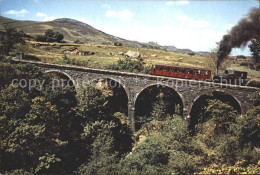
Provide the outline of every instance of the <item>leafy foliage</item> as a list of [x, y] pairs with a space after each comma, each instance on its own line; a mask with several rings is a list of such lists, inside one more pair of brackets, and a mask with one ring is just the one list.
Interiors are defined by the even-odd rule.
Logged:
[[254, 102], [252, 103], [256, 106], [260, 106], [260, 91], [259, 90], [254, 93], [250, 95], [252, 96], [250, 96], [252, 101]]
[[125, 71], [138, 73], [139, 72], [149, 73], [150, 69], [150, 68], [144, 66], [145, 63], [144, 62], [142, 58], [140, 58], [136, 60], [134, 60], [130, 58], [127, 57], [123, 59], [119, 59], [116, 64], [113, 64], [107, 67], [108, 69], [119, 70]]
[[244, 160], [243, 160], [235, 162], [235, 165], [230, 166], [225, 164], [221, 165], [218, 165], [214, 163], [209, 166], [210, 167], [206, 167], [200, 172], [195, 174], [255, 174], [259, 173], [259, 169], [258, 165], [251, 164], [247, 165], [246, 165]]
[[208, 100], [208, 105], [205, 110], [205, 115], [213, 121], [215, 126], [215, 133], [223, 132], [227, 132], [231, 123], [235, 121], [235, 119], [238, 115], [234, 108], [228, 104], [224, 103], [219, 100], [212, 99], [214, 100]]
[[78, 171], [79, 174], [105, 174], [109, 172], [110, 172], [112, 175], [115, 170], [115, 166], [118, 161], [117, 156], [118, 158], [118, 153], [115, 149], [114, 145], [115, 141], [112, 134], [112, 130], [116, 127], [116, 124], [112, 122], [98, 121], [97, 121], [89, 125], [86, 125], [84, 129], [84, 133], [82, 135], [83, 138], [90, 140], [94, 139], [90, 147], [92, 155], [87, 163], [82, 164]]
[[44, 35], [37, 35], [35, 38], [36, 41], [47, 42], [61, 42], [63, 40], [64, 36], [64, 35], [56, 31], [55, 33], [52, 29], [47, 29], [49, 30], [46, 30]]
[[224, 93], [220, 92], [213, 92], [213, 93], [201, 96], [193, 105], [191, 113], [192, 118], [191, 116], [190, 128], [194, 133], [199, 132], [203, 124], [208, 121], [212, 123], [212, 128], [215, 124], [216, 125], [215, 129], [215, 133], [220, 132], [226, 132], [231, 123], [233, 122], [236, 117], [240, 112], [240, 107], [236, 100], [232, 97]]
[[114, 42], [114, 46], [122, 46], [124, 45], [120, 42]]
[[166, 106], [162, 98], [160, 97], [154, 102], [151, 114], [151, 119], [160, 120], [158, 121], [165, 119], [166, 115]]
[[136, 129], [140, 129], [142, 124], [149, 122], [153, 120], [163, 120], [165, 119], [167, 115], [174, 115], [172, 114], [182, 115], [182, 101], [179, 95], [175, 91], [168, 87], [164, 86], [159, 86], [155, 85], [157, 86], [152, 86], [147, 88], [139, 94], [136, 103], [135, 114], [136, 112]]
[[[201, 151], [193, 140], [189, 135], [187, 128], [187, 123], [182, 120], [179, 116], [169, 116], [163, 121], [152, 121], [147, 123], [149, 130], [149, 135], [144, 136], [143, 135], [144, 139], [140, 140], [138, 144], [134, 149], [132, 153], [125, 158], [120, 164], [120, 171], [123, 174], [187, 174], [194, 173], [203, 162], [203, 155], [199, 155]], [[144, 131], [138, 132], [141, 133], [145, 133]]]
[[0, 33], [0, 55], [9, 55], [9, 53], [14, 47], [14, 45], [19, 43], [24, 44], [24, 41], [22, 37], [25, 35], [23, 31], [19, 31], [19, 33], [16, 29], [9, 27], [5, 27], [5, 31], [6, 32]]
[[[1, 131], [0, 136], [1, 140], [0, 147], [1, 156], [0, 160], [1, 164], [0, 171], [10, 171], [14, 170], [17, 172], [22, 169], [28, 172], [37, 173], [54, 173], [71, 171], [77, 163], [77, 161], [70, 163], [70, 167], [67, 166], [68, 162], [76, 155], [78, 157], [76, 149], [78, 148], [76, 143], [80, 135], [81, 128], [77, 119], [71, 110], [75, 104], [69, 91], [65, 89], [46, 93], [50, 88], [47, 83], [42, 91], [34, 90], [29, 90], [28, 87], [21, 88], [15, 84], [11, 84], [10, 80], [7, 80], [8, 77], [1, 77], [1, 81], [3, 81], [5, 86], [1, 87], [0, 104], [0, 121]], [[42, 74], [32, 67], [28, 65], [11, 65], [5, 62], [4, 67], [9, 68], [13, 73], [8, 75], [10, 79], [17, 78], [17, 79], [21, 78], [27, 81], [33, 78], [43, 78]], [[57, 165], [60, 169], [55, 168]], [[71, 100], [66, 100], [67, 97]]]
[[250, 41], [252, 42], [249, 46], [250, 50], [252, 53], [254, 60], [254, 62], [255, 64], [259, 62], [260, 56], [260, 41], [258, 40], [254, 40]]
[[115, 165], [119, 162], [119, 158], [131, 150], [132, 141], [129, 128], [126, 125], [126, 123], [121, 123], [120, 118], [115, 118], [109, 109], [109, 105], [108, 98], [99, 90], [92, 86], [87, 86], [86, 88], [82, 88], [78, 93], [79, 105], [78, 103], [77, 111], [78, 115], [82, 117], [82, 123], [84, 130], [81, 136], [84, 141], [84, 145], [88, 148], [90, 152], [90, 156], [85, 161], [79, 168], [77, 172], [81, 174], [105, 174], [110, 171], [112, 175], [116, 168]]

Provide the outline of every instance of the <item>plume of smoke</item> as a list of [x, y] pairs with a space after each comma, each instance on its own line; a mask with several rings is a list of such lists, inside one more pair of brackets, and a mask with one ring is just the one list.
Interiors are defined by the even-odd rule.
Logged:
[[230, 33], [226, 35], [224, 35], [220, 43], [219, 49], [217, 52], [218, 59], [217, 60], [217, 71], [222, 61], [223, 62], [226, 58], [227, 58], [232, 49], [233, 48], [237, 48], [246, 46], [247, 42], [253, 39], [255, 39], [260, 38], [260, 8], [256, 9], [254, 9], [250, 12], [248, 16], [241, 20], [237, 25], [232, 28]]

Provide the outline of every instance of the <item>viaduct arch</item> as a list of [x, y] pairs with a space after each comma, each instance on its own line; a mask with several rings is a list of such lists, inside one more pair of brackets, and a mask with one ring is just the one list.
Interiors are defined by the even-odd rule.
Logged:
[[238, 97], [236, 96], [237, 95], [228, 90], [224, 89], [209, 89], [207, 90], [202, 92], [198, 94], [194, 97], [194, 101], [193, 99], [192, 102], [189, 107], [188, 112], [189, 116], [191, 112], [194, 104], [195, 104], [198, 99], [204, 95], [206, 95], [210, 93], [217, 92], [221, 92], [232, 97], [233, 97], [233, 98], [239, 105], [240, 109], [240, 113], [243, 114], [246, 112]]
[[[155, 102], [156, 98], [156, 96], [160, 94], [161, 93], [163, 93], [162, 100], [167, 103], [164, 104], [168, 107], [166, 111], [170, 114], [174, 114], [176, 111], [176, 106], [174, 105], [179, 104], [180, 106], [180, 113], [182, 116], [184, 104], [184, 101], [182, 94], [180, 94], [176, 88], [172, 87], [167, 84], [163, 83], [150, 83], [152, 84], [148, 84], [140, 89], [139, 90], [135, 95], [134, 99], [135, 115], [134, 114], [135, 121], [140, 116], [144, 116], [151, 113], [153, 102]], [[166, 94], [168, 96], [163, 96]]]
[[75, 80], [67, 73], [63, 71], [59, 70], [52, 69], [54, 70], [48, 70], [44, 71], [45, 74], [52, 73], [58, 73], [63, 75], [67, 77], [72, 83], [75, 88], [77, 84]]

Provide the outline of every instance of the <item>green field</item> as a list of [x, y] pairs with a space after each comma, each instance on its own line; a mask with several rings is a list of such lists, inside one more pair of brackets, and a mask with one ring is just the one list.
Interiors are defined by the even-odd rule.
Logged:
[[[84, 44], [62, 43], [45, 43], [41, 42], [27, 41], [27, 51], [26, 55], [35, 57], [41, 61], [45, 62], [56, 63], [60, 63], [65, 64], [64, 61], [65, 56], [64, 51], [76, 48], [82, 52], [94, 52], [94, 55], [81, 56], [77, 55], [70, 54], [66, 54], [66, 57], [71, 60], [74, 60], [74, 63], [80, 65], [93, 68], [106, 68], [110, 65], [116, 63], [120, 59], [124, 59], [126, 56], [118, 54], [121, 53], [127, 54], [125, 53], [130, 50], [140, 53], [140, 57], [144, 60], [145, 66], [150, 66], [153, 64], [167, 64], [180, 66], [193, 67], [204, 68], [209, 69], [215, 72], [215, 64], [213, 58], [193, 55], [193, 56], [186, 54], [164, 51], [166, 50], [153, 49], [139, 48], [123, 46], [102, 45]], [[250, 77], [260, 77], [260, 73], [259, 72], [245, 67], [239, 66], [239, 62], [234, 62], [235, 58], [230, 57], [231, 60], [224, 62], [221, 67], [223, 69], [229, 68], [239, 70], [247, 71]]]

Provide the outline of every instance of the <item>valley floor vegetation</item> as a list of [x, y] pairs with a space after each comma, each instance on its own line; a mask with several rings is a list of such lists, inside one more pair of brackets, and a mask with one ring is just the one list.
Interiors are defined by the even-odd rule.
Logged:
[[[127, 125], [127, 111], [121, 109], [122, 102], [117, 99], [120, 93], [108, 88], [101, 89], [91, 86], [76, 91], [72, 88], [66, 87], [62, 89], [57, 88], [53, 91], [50, 85], [51, 78], [66, 78], [54, 73], [44, 74], [32, 65], [22, 64], [15, 64], [1, 57], [0, 78], [0, 173], [7, 174], [117, 174], [218, 174], [259, 174], [259, 137], [260, 103], [259, 92], [252, 96], [255, 107], [241, 117], [235, 106], [221, 98], [214, 98], [216, 94], [210, 94], [205, 98], [197, 115], [188, 122], [182, 119], [179, 104], [167, 104], [166, 96], [159, 90], [152, 94], [154, 98], [151, 104], [152, 108], [144, 114], [140, 112], [136, 117], [138, 129], [133, 134]], [[47, 83], [41, 91], [12, 86], [12, 81], [14, 79], [29, 79], [36, 78], [40, 80], [45, 79]], [[175, 106], [173, 111], [168, 110], [169, 105]]]

